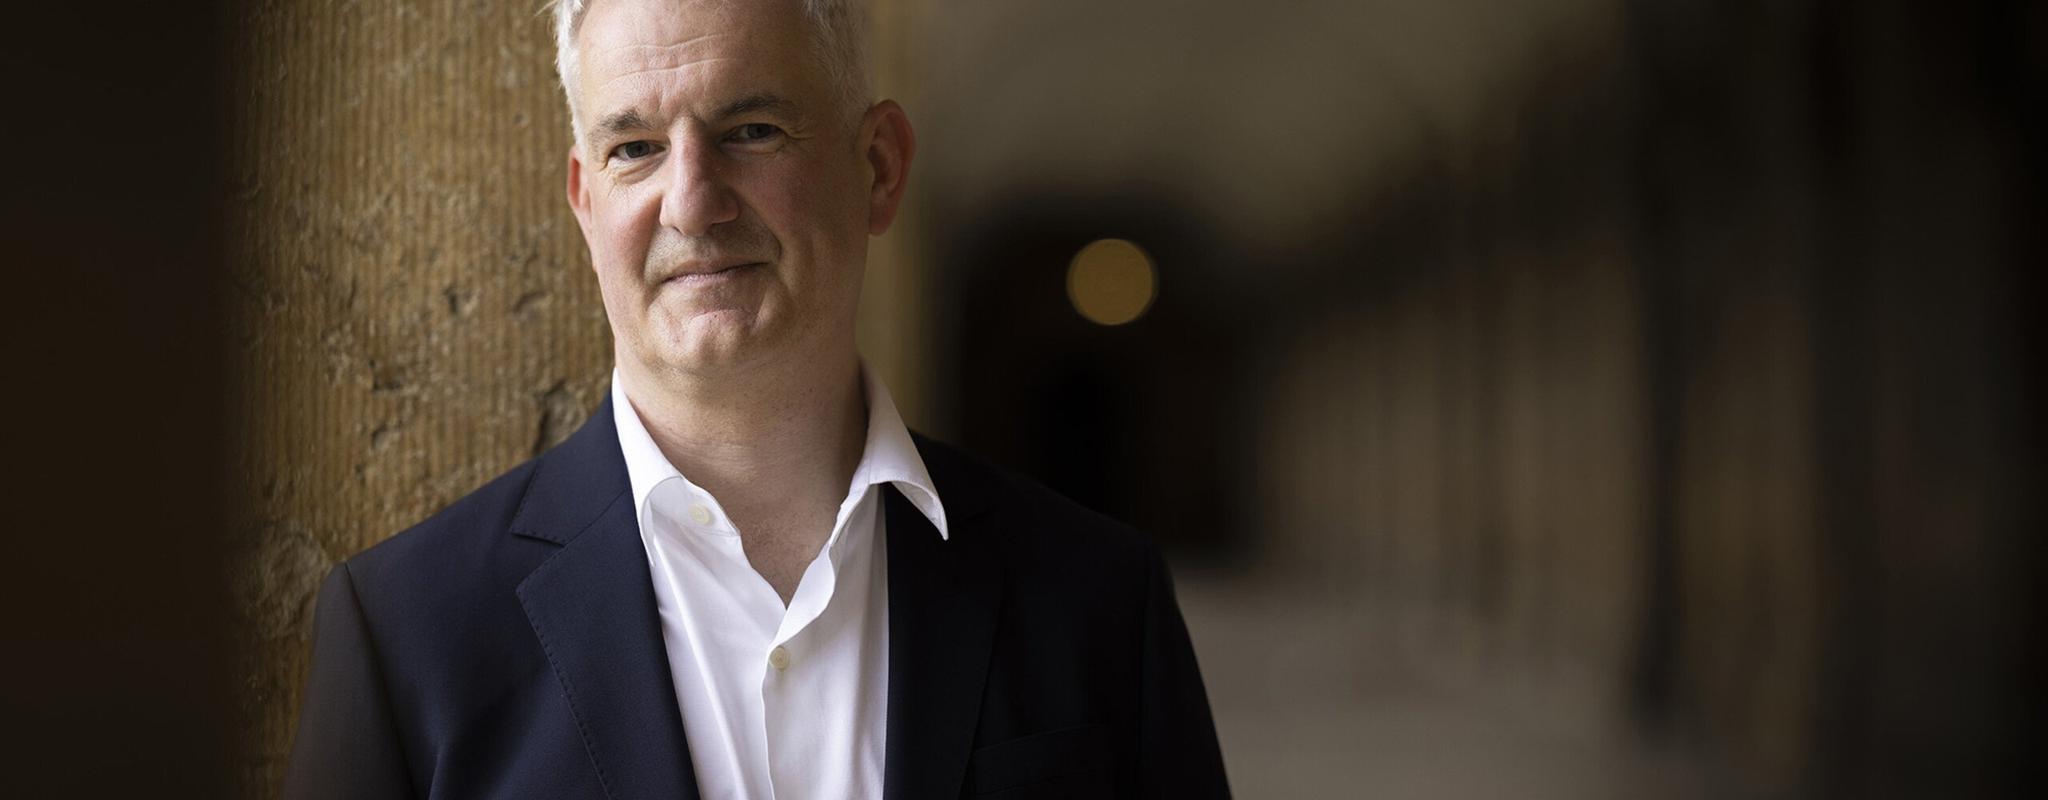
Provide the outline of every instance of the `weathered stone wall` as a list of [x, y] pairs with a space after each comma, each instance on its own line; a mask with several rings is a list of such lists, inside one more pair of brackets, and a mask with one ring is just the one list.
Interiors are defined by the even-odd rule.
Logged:
[[569, 129], [553, 73], [551, 36], [531, 3], [383, 2], [330, 5], [279, 0], [244, 5], [235, 16], [230, 242], [237, 249], [231, 283], [241, 440], [238, 444], [238, 606], [242, 612], [241, 707], [248, 719], [244, 767], [250, 797], [272, 794], [289, 742], [308, 645], [312, 592], [330, 566], [405, 527], [572, 431], [605, 390], [610, 342], [595, 284], [561, 185]]

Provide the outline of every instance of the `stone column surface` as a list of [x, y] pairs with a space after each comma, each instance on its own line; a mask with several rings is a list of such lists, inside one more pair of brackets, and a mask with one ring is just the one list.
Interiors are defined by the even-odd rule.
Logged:
[[292, 737], [317, 582], [335, 563], [404, 528], [567, 435], [602, 398], [611, 365], [610, 344], [596, 282], [562, 187], [570, 130], [553, 66], [552, 36], [537, 3], [397, 2], [316, 3], [272, 0], [237, 5], [232, 18], [228, 227], [235, 414], [233, 524], [241, 783], [247, 797], [274, 796]]

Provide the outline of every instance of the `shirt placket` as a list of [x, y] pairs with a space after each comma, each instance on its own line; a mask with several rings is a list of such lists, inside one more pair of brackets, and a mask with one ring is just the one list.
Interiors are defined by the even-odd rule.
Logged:
[[776, 797], [795, 797], [804, 793], [785, 791], [792, 783], [801, 784], [801, 770], [782, 765], [806, 762], [802, 754], [817, 751], [827, 737], [814, 727], [803, 725], [803, 709], [794, 707], [791, 698], [818, 695], [818, 682], [831, 678], [811, 663], [812, 648], [806, 645], [831, 631], [812, 631], [813, 625], [828, 612], [837, 592], [840, 566], [855, 522], [866, 509], [871, 492], [864, 491], [844, 505], [830, 537], [804, 573], [778, 631], [763, 660], [764, 672], [762, 684], [763, 718], [769, 749], [767, 760]]

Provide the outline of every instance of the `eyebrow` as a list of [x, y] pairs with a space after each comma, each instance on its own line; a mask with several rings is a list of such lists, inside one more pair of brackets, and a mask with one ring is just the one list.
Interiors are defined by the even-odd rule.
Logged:
[[[743, 115], [763, 112], [786, 118], [798, 117], [798, 105], [778, 95], [766, 92], [756, 92], [736, 99], [723, 106], [714, 118], [721, 120]], [[599, 120], [593, 131], [601, 136], [630, 132], [654, 130], [654, 126], [635, 109], [627, 109], [606, 116]]]
[[603, 117], [594, 128], [595, 133], [606, 135], [634, 131], [652, 130], [652, 126], [635, 110], [629, 109]]
[[717, 119], [724, 119], [747, 114], [765, 112], [784, 117], [797, 117], [797, 107], [795, 103], [772, 93], [757, 92], [739, 98], [729, 103], [721, 109]]

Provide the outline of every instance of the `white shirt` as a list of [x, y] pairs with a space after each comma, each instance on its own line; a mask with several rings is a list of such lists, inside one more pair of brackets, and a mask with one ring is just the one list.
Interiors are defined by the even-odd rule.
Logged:
[[883, 383], [863, 365], [862, 376], [868, 411], [865, 447], [827, 541], [804, 572], [787, 608], [770, 584], [748, 562], [738, 533], [714, 497], [679, 473], [650, 437], [615, 368], [612, 386], [614, 414], [648, 560], [664, 640], [698, 788], [706, 800], [811, 800], [815, 798], [880, 798], [882, 793], [888, 676], [887, 560], [882, 517], [883, 485], [893, 483], [946, 538], [945, 514], [929, 475]]

